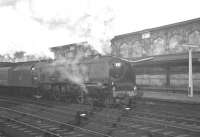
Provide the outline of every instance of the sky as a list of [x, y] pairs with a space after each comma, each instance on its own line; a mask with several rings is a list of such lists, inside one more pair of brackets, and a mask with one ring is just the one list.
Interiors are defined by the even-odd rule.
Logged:
[[110, 40], [116, 35], [133, 32], [141, 30], [160, 26], [200, 17], [200, 9], [198, 0], [131, 0], [0, 0], [0, 54], [9, 53], [22, 50], [30, 54], [53, 56], [49, 49], [51, 47], [59, 46], [78, 42], [87, 41], [97, 50], [102, 53], [109, 50]]

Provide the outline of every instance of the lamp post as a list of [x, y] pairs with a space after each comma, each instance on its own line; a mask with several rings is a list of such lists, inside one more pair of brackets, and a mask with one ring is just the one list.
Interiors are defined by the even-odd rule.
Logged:
[[189, 97], [193, 97], [193, 78], [192, 73], [193, 75], [192, 70], [192, 50], [193, 48], [197, 48], [198, 46], [197, 45], [189, 44], [184, 44], [186, 45], [182, 45], [188, 48], [189, 58], [189, 62], [188, 67], [189, 65], [188, 79], [188, 95]]

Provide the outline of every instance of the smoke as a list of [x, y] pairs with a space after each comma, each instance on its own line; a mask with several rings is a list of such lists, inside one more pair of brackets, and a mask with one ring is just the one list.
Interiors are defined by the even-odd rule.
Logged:
[[110, 40], [113, 36], [113, 29], [114, 13], [110, 6], [112, 4], [110, 0], [83, 0], [85, 1], [79, 0], [72, 0], [68, 1], [64, 0], [24, 0], [0, 0], [0, 7], [11, 7], [19, 13], [21, 13], [30, 18], [34, 21], [42, 25], [42, 26], [46, 26], [49, 30], [55, 30], [62, 29], [67, 31], [69, 35], [65, 37], [70, 37], [73, 39], [79, 39], [85, 41], [100, 53], [103, 54], [111, 54]]
[[[44, 43], [48, 43], [49, 46], [53, 46], [61, 44], [66, 44], [70, 42], [76, 43], [78, 41], [87, 41], [89, 45], [90, 45], [100, 53], [103, 54], [109, 54], [111, 51], [110, 44], [110, 40], [113, 36], [113, 29], [114, 13], [111, 7], [112, 3], [110, 0], [83, 0], [85, 1], [79, 0], [41, 0], [0, 0], [0, 7], [9, 7], [9, 10], [13, 11], [14, 10], [16, 14], [20, 14], [21, 19], [26, 21], [26, 23], [32, 24], [36, 27], [40, 26], [40, 31], [49, 31], [48, 36], [41, 39], [40, 41]], [[66, 35], [66, 40], [64, 36], [56, 37], [55, 33], [63, 33], [59, 35]], [[33, 34], [37, 32], [35, 28]], [[51, 37], [51, 40], [48, 40], [48, 37]], [[54, 36], [56, 40], [52, 40]], [[28, 19], [30, 19], [30, 22], [27, 22]], [[31, 40], [35, 38], [30, 38]], [[31, 27], [30, 25], [28, 29]], [[53, 43], [51, 45], [49, 43]]]
[[53, 76], [55, 76], [57, 81], [64, 82], [62, 81], [68, 80], [73, 83], [77, 84], [78, 85], [82, 88], [83, 91], [87, 92], [86, 88], [85, 87], [84, 82], [88, 80], [87, 73], [87, 66], [86, 66], [82, 63], [80, 63], [84, 55], [81, 51], [75, 58], [67, 59], [62, 57], [50, 64], [50, 67], [46, 68], [44, 71], [50, 75]]
[[109, 54], [111, 53], [110, 40], [113, 36], [112, 23], [113, 25], [114, 15], [113, 10], [110, 8], [108, 2], [104, 1], [96, 1], [84, 0], [86, 1], [79, 0], [75, 0], [71, 1], [68, 3], [64, 0], [57, 1], [53, 0], [51, 1], [43, 0], [44, 4], [41, 4], [44, 6], [40, 6], [41, 2], [41, 1], [36, 0], [32, 0], [30, 3], [30, 7], [33, 19], [41, 24], [46, 26], [50, 29], [56, 29], [60, 28], [65, 29], [69, 32], [71, 36], [77, 37], [85, 41], [95, 49], [101, 54]]

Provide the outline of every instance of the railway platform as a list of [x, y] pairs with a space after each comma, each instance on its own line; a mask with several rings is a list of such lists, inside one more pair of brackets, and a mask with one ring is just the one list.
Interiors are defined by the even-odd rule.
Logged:
[[193, 97], [190, 97], [186, 94], [177, 93], [165, 92], [159, 92], [155, 91], [157, 92], [151, 91], [143, 91], [144, 93], [143, 97], [149, 99], [154, 99], [167, 101], [174, 102], [188, 103], [193, 104], [200, 104], [200, 95], [196, 95], [195, 96], [195, 93]]

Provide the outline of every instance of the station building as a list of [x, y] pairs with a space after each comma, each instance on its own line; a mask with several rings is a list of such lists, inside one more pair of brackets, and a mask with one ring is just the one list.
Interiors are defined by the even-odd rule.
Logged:
[[[163, 26], [130, 33], [115, 36], [111, 41], [112, 55], [133, 60], [140, 59], [148, 57], [153, 57], [153, 59], [148, 61], [133, 64], [133, 71], [136, 72], [136, 83], [142, 88], [150, 90], [163, 90], [179, 92], [183, 92], [187, 94], [188, 88], [188, 48], [184, 45], [189, 43], [195, 45], [200, 46], [200, 18], [199, 18], [186, 21]], [[84, 52], [85, 55], [95, 54], [97, 52], [87, 47], [81, 46], [88, 42], [84, 42], [82, 43], [78, 43], [55, 47], [51, 48], [55, 55], [55, 58], [64, 57], [68, 58], [71, 57], [76, 56], [79, 50]], [[200, 94], [200, 47], [193, 50], [193, 81], [195, 94]]]
[[59, 46], [53, 47], [50, 49], [54, 54], [54, 58], [57, 59], [63, 58], [68, 59], [72, 59], [76, 57], [77, 57], [77, 55], [83, 56], [87, 57], [85, 56], [93, 55], [97, 53], [96, 50], [92, 49], [90, 45], [86, 42], [81, 42], [79, 43], [75, 43]]
[[[173, 91], [184, 91], [187, 95], [188, 81], [188, 48], [184, 44], [192, 44], [200, 46], [200, 18], [195, 19], [154, 28], [144, 30], [126, 34], [115, 36], [112, 40], [112, 55], [130, 59], [150, 57], [148, 56], [154, 57], [154, 59], [150, 61], [137, 64], [135, 66], [137, 84], [147, 88], [148, 90], [153, 89], [161, 89]], [[193, 50], [193, 79], [194, 89], [197, 94], [199, 94], [200, 86], [200, 51], [200, 47]]]

